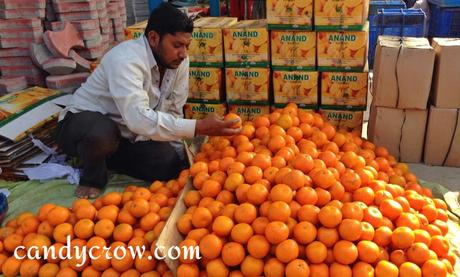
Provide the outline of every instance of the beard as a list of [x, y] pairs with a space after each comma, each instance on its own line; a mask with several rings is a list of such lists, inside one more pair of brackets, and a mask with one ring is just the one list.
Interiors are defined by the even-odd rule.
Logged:
[[[163, 57], [165, 56], [166, 52], [163, 45], [163, 42], [160, 38], [160, 43], [155, 48], [151, 47], [152, 48], [152, 52], [156, 61], [159, 65], [160, 66], [167, 69], [177, 69], [180, 64], [182, 61], [182, 59], [179, 63], [179, 60], [175, 60], [170, 63], [167, 63]], [[176, 65], [176, 62], [178, 62], [178, 65]]]

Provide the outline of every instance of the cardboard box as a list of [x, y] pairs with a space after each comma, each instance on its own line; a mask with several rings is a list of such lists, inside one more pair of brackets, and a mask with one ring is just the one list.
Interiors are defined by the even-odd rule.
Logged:
[[[277, 111], [281, 112], [283, 108], [284, 108], [290, 103], [273, 103], [270, 107], [270, 112], [272, 113], [276, 111]], [[296, 104], [298, 108], [299, 109], [307, 111], [316, 112], [318, 106], [316, 105], [310, 105], [300, 104], [296, 103]]]
[[184, 107], [184, 112], [185, 118], [190, 119], [202, 119], [206, 117], [211, 114], [216, 114], [221, 116], [225, 115], [227, 111], [227, 107], [226, 103], [212, 102], [208, 102], [188, 100]]
[[315, 32], [284, 30], [282, 31], [271, 31], [270, 38], [271, 36], [271, 64], [273, 69], [284, 69], [315, 70], [316, 66], [316, 34]]
[[368, 30], [369, 24], [367, 23], [362, 29], [354, 31], [333, 31], [335, 32], [323, 31], [317, 32], [317, 55], [318, 71], [362, 71], [366, 67], [368, 48]]
[[143, 21], [133, 25], [126, 28], [125, 29], [125, 40], [134, 39], [141, 37], [144, 33], [147, 26], [148, 21], [146, 20], [144, 21]]
[[348, 30], [360, 30], [365, 24], [368, 17], [369, 7], [369, 0], [315, 0], [314, 4], [315, 10], [314, 9], [315, 29], [318, 30], [339, 30], [343, 29]]
[[426, 126], [428, 114], [428, 110], [400, 109], [372, 106], [369, 120], [368, 133], [368, 139], [375, 144], [386, 147], [393, 156], [398, 160], [402, 162], [419, 163], [422, 159]]
[[270, 68], [254, 68], [226, 68], [226, 91], [227, 101], [242, 101], [240, 100], [249, 101], [269, 101], [269, 88]]
[[306, 106], [316, 106], [318, 102], [318, 72], [298, 71], [273, 71], [273, 81], [274, 103], [286, 103], [293, 102], [297, 104], [303, 104]]
[[439, 108], [460, 108], [460, 80], [459, 76], [460, 68], [460, 38], [433, 38], [432, 45], [436, 53], [435, 66], [433, 77], [432, 95], [433, 101], [433, 105]]
[[424, 162], [429, 165], [445, 166], [460, 167], [460, 109], [447, 109], [431, 106], [429, 113], [424, 151]]
[[189, 72], [189, 98], [192, 99], [210, 100], [223, 101], [224, 99], [222, 83], [222, 68], [200, 67], [190, 67]]
[[270, 113], [270, 106], [268, 102], [255, 104], [248, 103], [248, 102], [241, 101], [239, 102], [228, 103], [228, 112], [231, 113], [235, 113], [239, 115], [243, 121], [245, 121], [252, 120], [261, 115], [268, 114]]
[[313, 25], [312, 21], [313, 15], [313, 0], [296, 1], [282, 0], [266, 0], [266, 6], [268, 27], [273, 30], [274, 29], [284, 29], [288, 28], [297, 29], [311, 30]]
[[269, 66], [269, 39], [266, 20], [243, 20], [229, 27], [224, 28], [224, 44], [225, 62], [226, 66]]
[[426, 109], [431, 86], [435, 55], [434, 49], [430, 45], [426, 38], [405, 38], [380, 36], [377, 42], [374, 66], [373, 87], [372, 92], [375, 106], [405, 109]]
[[365, 110], [367, 103], [368, 79], [368, 72], [321, 72], [321, 105], [327, 108], [350, 107], [360, 107]]
[[321, 107], [319, 112], [327, 122], [334, 126], [338, 129], [344, 129], [348, 131], [357, 131], [361, 134], [363, 123], [363, 118], [364, 112], [362, 111], [345, 110], [331, 109], [326, 109]]
[[222, 29], [237, 23], [237, 17], [203, 17], [194, 21], [194, 29], [192, 33], [192, 40], [188, 52], [190, 62], [192, 66], [223, 66], [224, 60], [223, 44]]

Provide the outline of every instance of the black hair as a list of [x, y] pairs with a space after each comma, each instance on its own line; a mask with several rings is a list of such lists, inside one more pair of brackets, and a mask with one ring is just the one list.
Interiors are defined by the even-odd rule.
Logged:
[[165, 34], [171, 34], [173, 35], [178, 32], [192, 33], [193, 29], [193, 21], [188, 16], [178, 9], [174, 7], [169, 3], [163, 2], [157, 8], [153, 10], [149, 18], [147, 26], [145, 30], [145, 36], [148, 36], [149, 31], [155, 31], [159, 34], [161, 39]]

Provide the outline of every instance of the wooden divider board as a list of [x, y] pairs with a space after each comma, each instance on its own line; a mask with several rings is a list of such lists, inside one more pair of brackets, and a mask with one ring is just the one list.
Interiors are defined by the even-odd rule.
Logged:
[[[193, 188], [192, 179], [190, 178], [187, 182], [177, 200], [176, 204], [169, 217], [159, 237], [156, 242], [156, 247], [163, 248], [158, 250], [162, 256], [166, 256], [168, 254], [168, 250], [175, 246], [178, 246], [179, 244], [184, 238], [176, 228], [176, 224], [180, 217], [184, 214], [187, 209], [183, 200], [188, 192]], [[199, 151], [201, 144], [208, 140], [207, 136], [194, 139], [188, 146], [185, 141], [184, 144], [190, 166], [193, 164], [193, 159], [196, 153]], [[174, 275], [176, 276], [177, 269], [179, 265], [179, 259], [170, 259], [169, 257], [165, 257], [165, 262]], [[171, 253], [175, 256], [178, 254], [174, 251]]]

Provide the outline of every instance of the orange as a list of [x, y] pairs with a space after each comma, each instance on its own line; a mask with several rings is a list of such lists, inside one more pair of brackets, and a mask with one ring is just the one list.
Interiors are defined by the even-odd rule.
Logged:
[[358, 257], [358, 250], [356, 246], [351, 242], [343, 240], [341, 240], [336, 243], [333, 248], [333, 253], [335, 260], [342, 264], [348, 265], [349, 264], [353, 263]]
[[92, 205], [90, 204], [86, 204], [88, 205], [82, 205], [77, 208], [75, 212], [77, 219], [88, 219], [93, 220], [95, 217], [97, 212], [96, 208]]
[[377, 244], [371, 241], [366, 241], [362, 240], [364, 241], [360, 241], [357, 245], [359, 259], [364, 262], [372, 264], [373, 263], [377, 260], [380, 254], [380, 250]]
[[327, 247], [331, 247], [339, 240], [339, 236], [338, 231], [334, 228], [330, 228], [320, 227], [317, 232], [317, 236], [318, 240], [319, 241], [326, 245]]
[[50, 210], [47, 214], [47, 220], [51, 225], [56, 226], [65, 222], [69, 219], [70, 215], [70, 211], [67, 208], [59, 206], [56, 206]]
[[299, 254], [299, 250], [298, 245], [296, 241], [291, 239], [288, 239], [283, 241], [276, 246], [275, 254], [277, 259], [284, 263], [288, 263], [293, 260], [297, 258]]
[[214, 180], [208, 180], [204, 181], [200, 190], [201, 196], [204, 197], [216, 197], [221, 190], [221, 184], [218, 182]]
[[283, 182], [289, 186], [294, 190], [295, 190], [299, 189], [305, 185], [305, 176], [302, 172], [302, 171], [294, 169], [288, 173], [283, 177]]
[[422, 275], [422, 271], [420, 268], [420, 267], [413, 263], [409, 262], [405, 262], [399, 266], [399, 276], [402, 277], [421, 277]]
[[338, 263], [335, 262], [330, 265], [329, 272], [331, 277], [351, 277], [352, 275], [352, 270], [349, 265], [345, 265]]
[[56, 276], [57, 277], [76, 277], [78, 276], [77, 272], [73, 269], [69, 267], [64, 267], [66, 268], [61, 268]]
[[321, 209], [318, 215], [318, 218], [321, 224], [326, 227], [331, 228], [335, 227], [341, 223], [342, 219], [342, 215], [341, 211], [337, 207], [331, 206], [326, 206], [322, 208]]
[[326, 189], [334, 185], [336, 181], [334, 174], [330, 171], [330, 170], [322, 168], [324, 169], [320, 169], [310, 176], [315, 184], [321, 188]]
[[196, 208], [192, 215], [192, 222], [195, 227], [198, 228], [206, 227], [212, 222], [213, 216], [209, 209], [203, 207], [199, 207], [197, 208]]
[[413, 232], [410, 228], [406, 227], [397, 227], [393, 232], [391, 238], [392, 245], [394, 249], [405, 249], [411, 246], [415, 239], [415, 236]]
[[340, 180], [346, 191], [351, 192], [353, 192], [358, 189], [361, 185], [361, 180], [359, 175], [352, 170], [346, 170], [346, 172], [341, 176]]
[[177, 268], [177, 273], [175, 274], [179, 277], [185, 277], [189, 276], [198, 277], [199, 275], [199, 269], [197, 265], [193, 264], [182, 264]]
[[285, 271], [285, 275], [286, 277], [305, 276], [309, 276], [310, 274], [310, 269], [307, 263], [303, 260], [299, 259], [295, 259], [290, 262], [286, 265]]
[[[146, 232], [153, 229], [157, 223], [161, 220], [159, 215], [157, 213], [151, 212], [142, 217], [139, 223], [141, 229]], [[189, 218], [190, 227], [191, 229], [191, 215]]]
[[222, 249], [222, 261], [228, 266], [236, 266], [240, 265], [243, 261], [245, 257], [245, 251], [244, 247], [240, 244], [235, 242], [229, 242], [224, 245]]
[[241, 271], [244, 276], [259, 276], [263, 273], [264, 269], [264, 261], [260, 259], [257, 259], [251, 256], [246, 256], [242, 263], [240, 267]]
[[382, 212], [382, 215], [390, 219], [390, 220], [394, 220], [398, 218], [402, 213], [403, 209], [400, 203], [394, 200], [390, 199], [386, 199], [384, 200], [383, 200], [379, 207], [381, 212]]
[[114, 230], [113, 233], [113, 238], [115, 241], [128, 242], [133, 236], [134, 231], [131, 225], [124, 223], [120, 223], [122, 224], [117, 225]]
[[378, 277], [397, 277], [399, 273], [399, 271], [398, 267], [390, 262], [383, 260], [378, 262], [375, 268], [375, 276]]
[[89, 219], [81, 219], [75, 224], [74, 229], [74, 233], [76, 237], [83, 239], [88, 239], [93, 236], [94, 232], [94, 222]]
[[339, 233], [342, 239], [350, 241], [355, 241], [361, 238], [362, 230], [361, 222], [355, 219], [344, 219], [340, 224], [338, 230], [339, 228]]
[[234, 226], [232, 230], [230, 235], [232, 240], [241, 244], [246, 244], [253, 235], [254, 232], [252, 228], [249, 224], [245, 223], [239, 223]]
[[270, 258], [269, 260], [265, 262], [264, 269], [263, 274], [264, 272], [264, 276], [269, 277], [284, 276], [285, 272], [285, 265], [275, 258]]
[[390, 257], [390, 261], [397, 266], [399, 266], [404, 263], [407, 262], [407, 256], [405, 251], [400, 249], [399, 249], [391, 252]]
[[311, 242], [313, 243], [308, 244], [305, 250], [308, 260], [312, 263], [317, 264], [321, 263], [325, 261], [327, 256], [327, 247], [322, 243], [318, 241]]
[[313, 168], [314, 164], [313, 162], [313, 158], [310, 155], [306, 154], [299, 154], [292, 160], [292, 164], [294, 168], [299, 170], [306, 174], [310, 172]]
[[297, 215], [299, 221], [307, 221], [313, 224], [317, 224], [319, 220], [318, 219], [318, 215], [320, 210], [321, 209], [316, 206], [308, 204], [306, 205], [304, 205], [298, 210]]
[[429, 248], [425, 244], [420, 242], [416, 242], [411, 245], [408, 249], [406, 253], [407, 253], [407, 257], [409, 261], [414, 263], [420, 266], [429, 259], [430, 255]]
[[269, 221], [278, 221], [285, 222], [290, 218], [291, 214], [290, 206], [285, 202], [281, 201], [275, 201], [270, 204], [268, 211], [267, 218], [268, 216]]
[[289, 230], [288, 226], [284, 223], [279, 221], [274, 221], [267, 224], [265, 231], [265, 236], [268, 241], [273, 244], [277, 244], [280, 243], [285, 240], [289, 237]]
[[268, 197], [269, 193], [267, 189], [264, 185], [257, 183], [252, 185], [251, 186], [247, 193], [247, 198], [248, 202], [254, 205], [259, 205], [266, 201], [267, 197]]
[[268, 218], [264, 217], [258, 217], [251, 224], [255, 234], [260, 235], [264, 235], [266, 226], [269, 222]]
[[105, 239], [106, 239], [110, 238], [112, 234], [115, 227], [114, 223], [111, 220], [107, 219], [102, 219], [95, 223], [94, 230], [95, 235], [99, 236]]
[[17, 259], [13, 256], [12, 256], [8, 258], [4, 261], [4, 262], [1, 269], [2, 270], [2, 274], [6, 277], [14, 277], [18, 276], [20, 272], [20, 268], [22, 263], [22, 260]]
[[73, 227], [71, 224], [67, 223], [63, 223], [56, 226], [53, 232], [53, 237], [55, 241], [61, 243], [65, 244], [67, 242], [67, 238], [73, 239], [74, 235], [74, 232]]
[[221, 237], [224, 237], [230, 234], [232, 229], [234, 225], [233, 221], [229, 217], [223, 216], [218, 216], [214, 221], [212, 226], [213, 232], [217, 235]]
[[43, 277], [56, 276], [59, 271], [59, 266], [55, 264], [50, 263], [46, 263], [40, 267], [38, 274], [39, 277]]
[[248, 166], [250, 167], [246, 167], [243, 174], [244, 176], [245, 181], [249, 184], [252, 184], [259, 180], [263, 178], [263, 172], [261, 168], [254, 166]]
[[269, 254], [270, 248], [270, 244], [264, 236], [260, 235], [255, 235], [250, 238], [247, 244], [247, 249], [250, 255], [256, 258], [261, 259], [265, 257]]
[[428, 260], [423, 264], [422, 269], [422, 275], [425, 276], [447, 276], [447, 270], [445, 265], [442, 261], [436, 260]]
[[363, 262], [358, 262], [353, 266], [352, 271], [353, 276], [360, 277], [370, 277], [374, 276], [375, 273], [373, 272], [375, 271], [373, 266], [367, 263]]
[[[104, 195], [101, 200], [102, 200], [102, 204], [105, 206], [109, 205], [113, 205], [117, 206], [121, 204], [119, 203], [122, 203], [122, 194], [118, 192], [111, 192]], [[148, 191], [148, 189], [144, 188], [137, 188], [139, 189]], [[135, 191], [134, 194], [132, 195], [135, 195]]]
[[29, 277], [37, 276], [41, 265], [39, 261], [34, 259], [35, 260], [25, 260], [21, 263], [20, 268], [20, 276]]
[[317, 231], [314, 225], [311, 223], [307, 221], [302, 221], [300, 222], [294, 226], [293, 232], [293, 236], [296, 241], [301, 244], [308, 244], [315, 240], [315, 239], [317, 235]]
[[231, 126], [231, 128], [233, 128], [237, 129], [242, 127], [242, 121], [238, 114], [233, 113], [229, 113], [224, 116], [224, 121], [233, 121], [233, 120], [237, 121], [236, 123]]
[[353, 202], [348, 202], [350, 203], [344, 203], [343, 207], [341, 209], [342, 214], [344, 219], [355, 219], [359, 221], [361, 221], [363, 218], [363, 211], [361, 207], [357, 204]]
[[309, 187], [303, 187], [298, 190], [297, 190], [295, 195], [296, 199], [297, 202], [302, 205], [306, 205], [309, 204], [314, 205], [316, 204], [318, 200], [318, 196], [316, 192], [313, 188]]
[[26, 218], [21, 222], [20, 227], [24, 235], [31, 233], [36, 233], [40, 222], [38, 218], [34, 216], [31, 216]]
[[363, 211], [363, 220], [369, 223], [375, 228], [377, 228], [381, 226], [382, 224], [383, 216], [379, 209], [377, 207], [373, 206], [369, 206], [368, 208]]
[[283, 201], [287, 203], [291, 202], [293, 198], [293, 193], [292, 188], [285, 184], [278, 184], [271, 188], [270, 195], [271, 202], [272, 201]]
[[439, 257], [446, 257], [449, 251], [449, 244], [447, 240], [447, 239], [442, 236], [438, 235], [431, 237], [431, 242], [430, 249], [434, 251], [438, 256]]
[[115, 223], [117, 220], [119, 209], [117, 206], [113, 205], [107, 205], [109, 206], [104, 206], [100, 209], [98, 211], [96, 215], [96, 218], [99, 220], [104, 219], [108, 219]]
[[362, 228], [361, 232], [361, 236], [359, 240], [364, 240], [373, 241], [375, 233], [375, 231], [371, 224], [370, 224], [367, 222], [361, 222], [361, 226]]
[[234, 218], [236, 222], [241, 223], [245, 223], [250, 224], [256, 219], [257, 215], [257, 210], [255, 206], [249, 203], [243, 203], [236, 208], [234, 212]]

